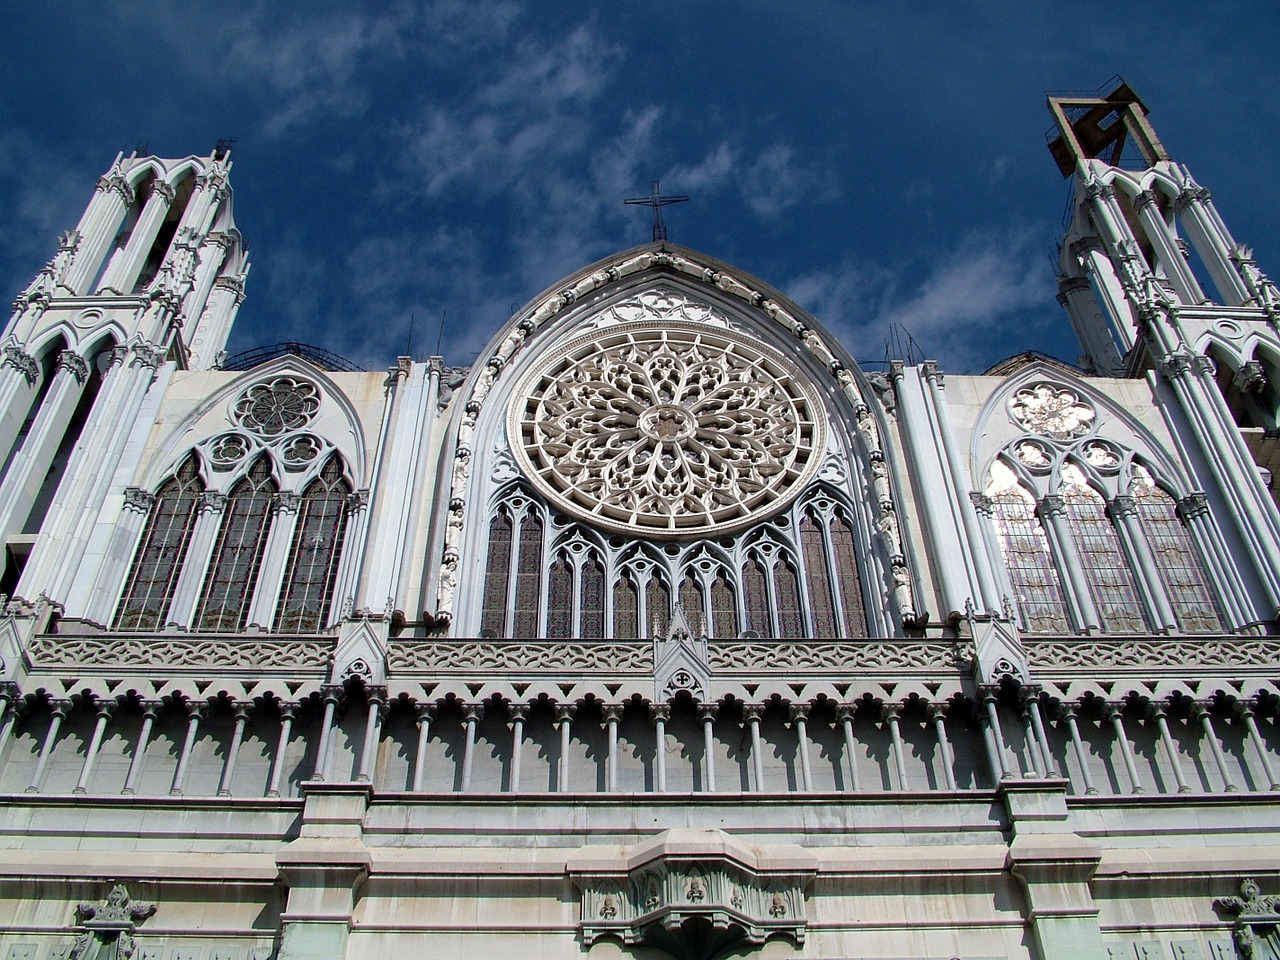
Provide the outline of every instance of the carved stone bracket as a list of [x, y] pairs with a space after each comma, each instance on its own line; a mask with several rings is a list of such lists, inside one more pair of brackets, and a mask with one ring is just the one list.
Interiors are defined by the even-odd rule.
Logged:
[[627, 945], [651, 946], [688, 960], [710, 960], [728, 950], [760, 945], [772, 937], [783, 937], [800, 947], [806, 936], [804, 893], [816, 870], [803, 851], [789, 848], [780, 856], [765, 856], [735, 844], [720, 832], [667, 831], [649, 843], [633, 849], [631, 857], [613, 869], [600, 862], [570, 863], [570, 875], [582, 893], [579, 929], [585, 947], [608, 937]]
[[73, 960], [127, 960], [134, 955], [136, 944], [133, 936], [137, 923], [152, 915], [156, 909], [156, 904], [132, 900], [125, 886], [117, 883], [113, 885], [106, 898], [98, 903], [81, 902], [77, 907], [78, 933], [69, 955]]
[[[1280, 936], [1277, 931], [1280, 920], [1280, 896], [1263, 896], [1259, 885], [1252, 879], [1247, 878], [1240, 884], [1240, 895], [1215, 899], [1213, 903], [1215, 910], [1235, 917], [1234, 937], [1241, 956], [1247, 960], [1253, 960], [1273, 956], [1280, 945]], [[1270, 949], [1259, 950], [1259, 940], [1267, 943]]]

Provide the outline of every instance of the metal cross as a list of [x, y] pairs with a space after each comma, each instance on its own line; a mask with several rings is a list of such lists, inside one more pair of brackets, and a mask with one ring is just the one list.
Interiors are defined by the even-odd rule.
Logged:
[[651, 192], [648, 197], [624, 199], [624, 204], [645, 205], [652, 207], [653, 211], [653, 242], [663, 241], [667, 239], [667, 229], [661, 211], [663, 206], [675, 203], [689, 201], [689, 196], [662, 196], [660, 192], [660, 184], [659, 180], [652, 180], [651, 185]]

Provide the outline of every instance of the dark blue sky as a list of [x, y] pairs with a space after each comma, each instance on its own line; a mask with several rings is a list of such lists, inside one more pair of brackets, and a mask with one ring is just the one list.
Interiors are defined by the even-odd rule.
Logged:
[[116, 151], [142, 143], [161, 156], [207, 153], [221, 136], [235, 137], [233, 181], [238, 225], [252, 242], [253, 267], [231, 350], [291, 338], [316, 343], [376, 369], [407, 350], [410, 314], [418, 315], [414, 355], [431, 354], [444, 312], [443, 351], [450, 363], [468, 363], [514, 307], [588, 262], [649, 239], [648, 211], [621, 204], [660, 177], [666, 192], [691, 194], [693, 201], [666, 209], [671, 239], [737, 265], [787, 292], [832, 328], [861, 360], [883, 359], [887, 330], [899, 323], [949, 372], [972, 372], [1029, 347], [1073, 360], [1079, 351], [1055, 298], [1051, 256], [1067, 193], [1045, 146], [1045, 90], [1092, 89], [1119, 72], [1142, 94], [1165, 145], [1212, 192], [1236, 239], [1255, 247], [1264, 271], [1280, 268], [1280, 180], [1276, 176], [1278, 7], [1273, 3], [1025, 3], [651, 2], [610, 6], [490, 0], [367, 4], [136, 0], [125, 5], [68, 0], [8, 7], [0, 68], [0, 275], [11, 300], [52, 253], [58, 231], [71, 227]]

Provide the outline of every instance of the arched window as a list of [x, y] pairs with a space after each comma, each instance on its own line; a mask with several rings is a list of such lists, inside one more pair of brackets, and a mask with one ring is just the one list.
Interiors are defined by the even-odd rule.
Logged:
[[614, 637], [618, 639], [639, 639], [639, 600], [636, 582], [630, 572], [625, 572], [615, 581], [613, 591], [614, 623]]
[[1054, 564], [1046, 534], [1036, 514], [1034, 497], [1019, 485], [1008, 467], [997, 461], [992, 468], [992, 482], [988, 492], [992, 505], [992, 515], [1000, 547], [1014, 592], [1023, 627], [1029, 634], [1063, 634], [1069, 631], [1065, 605], [1058, 572]]
[[832, 637], [836, 635], [835, 605], [831, 589], [824, 532], [811, 514], [806, 513], [800, 524], [800, 535], [809, 605], [809, 611], [815, 637]]
[[348, 513], [347, 504], [351, 489], [343, 477], [340, 460], [333, 456], [325, 466], [320, 475], [307, 486], [302, 495], [276, 616], [276, 630], [283, 632], [312, 632], [322, 630], [328, 622], [338, 573], [338, 563], [345, 538]]
[[571, 564], [561, 555], [552, 565], [549, 574], [548, 623], [547, 637], [553, 639], [569, 639], [572, 634], [573, 597], [573, 572]]
[[585, 559], [580, 567], [581, 581], [581, 626], [580, 635], [584, 638], [601, 638], [605, 636], [605, 576], [604, 567], [593, 553]]
[[485, 588], [482, 606], [481, 631], [494, 636], [501, 636], [505, 631], [513, 533], [513, 524], [510, 515], [503, 509], [491, 520], [489, 528], [489, 549], [485, 580]]
[[233, 487], [227, 499], [219, 532], [207, 572], [194, 626], [196, 630], [235, 631], [245, 626], [271, 522], [276, 490], [268, 459], [261, 457], [252, 465], [248, 474]]
[[715, 638], [726, 639], [735, 637], [738, 633], [737, 613], [734, 592], [723, 572], [716, 576], [711, 585], [712, 615], [712, 631]]
[[200, 478], [196, 459], [193, 454], [183, 462], [173, 477], [161, 486], [152, 505], [146, 527], [135, 553], [123, 595], [115, 618], [115, 628], [122, 630], [152, 630], [160, 627], [168, 613], [179, 572], [186, 553], [204, 486]]
[[1186, 528], [1178, 515], [1173, 497], [1157, 486], [1146, 468], [1137, 466], [1131, 490], [1143, 531], [1155, 557], [1155, 565], [1180, 628], [1186, 632], [1210, 633], [1222, 631], [1221, 620], [1203, 569]]
[[1124, 554], [1117, 532], [1108, 515], [1103, 497], [1085, 482], [1077, 467], [1068, 464], [1063, 470], [1064, 482], [1060, 491], [1067, 513], [1069, 527], [1085, 577], [1104, 630], [1109, 633], [1128, 632], [1142, 632], [1148, 629], [1131, 568]]

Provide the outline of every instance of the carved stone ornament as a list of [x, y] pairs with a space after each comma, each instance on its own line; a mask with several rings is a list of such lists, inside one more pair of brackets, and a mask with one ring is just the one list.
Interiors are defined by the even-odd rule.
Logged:
[[660, 284], [637, 295], [617, 302], [602, 310], [591, 319], [590, 326], [600, 329], [620, 324], [647, 320], [664, 324], [672, 322], [729, 327], [729, 322], [723, 313], [707, 303], [690, 297], [670, 286]]
[[660, 326], [648, 322], [619, 325], [576, 339], [550, 354], [517, 391], [509, 416], [509, 431], [519, 464], [543, 494], [563, 510], [588, 523], [619, 533], [697, 537], [728, 534], [776, 512], [796, 496], [819, 468], [826, 441], [823, 415], [813, 390], [780, 354], [731, 332], [676, 322]]
[[681, 960], [710, 960], [727, 952], [757, 946], [774, 937], [783, 937], [799, 947], [807, 935], [803, 892], [814, 874], [811, 864], [792, 861], [781, 868], [758, 869], [752, 855], [711, 839], [719, 834], [701, 834], [695, 831], [669, 831], [631, 856], [621, 870], [599, 869], [600, 863], [578, 868], [571, 863], [569, 873], [582, 892], [580, 928], [583, 944], [588, 948], [601, 939], [614, 939], [626, 946], [642, 945], [659, 949]]
[[1012, 398], [1009, 409], [1014, 422], [1027, 431], [1059, 440], [1066, 440], [1082, 436], [1090, 431], [1096, 416], [1094, 408], [1072, 391], [1052, 384], [1041, 383], [1019, 390]]
[[311, 422], [319, 408], [320, 398], [316, 386], [310, 382], [296, 377], [278, 377], [266, 383], [256, 384], [245, 391], [234, 404], [233, 417], [240, 425], [265, 437], [274, 437], [290, 430], [298, 429]]
[[135, 954], [136, 946], [133, 934], [137, 923], [153, 914], [157, 908], [155, 904], [132, 900], [124, 884], [114, 884], [105, 900], [95, 903], [80, 903], [77, 908], [78, 934], [68, 955], [73, 960], [127, 960]]
[[1269, 960], [1280, 955], [1280, 897], [1262, 895], [1260, 886], [1253, 879], [1245, 879], [1240, 885], [1240, 895], [1215, 899], [1213, 905], [1217, 911], [1236, 917], [1233, 933], [1240, 955], [1246, 960]]

